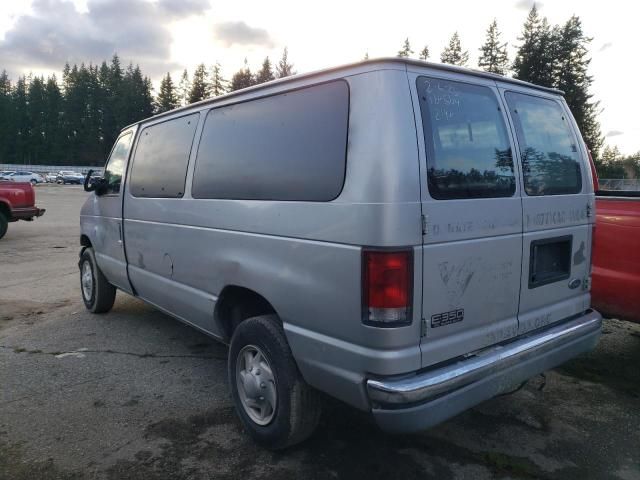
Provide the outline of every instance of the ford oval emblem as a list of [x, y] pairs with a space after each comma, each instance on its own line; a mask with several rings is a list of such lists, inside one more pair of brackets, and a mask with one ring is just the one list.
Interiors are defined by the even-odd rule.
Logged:
[[568, 285], [570, 289], [574, 289], [578, 288], [581, 284], [581, 280], [577, 278], [575, 278], [571, 280]]

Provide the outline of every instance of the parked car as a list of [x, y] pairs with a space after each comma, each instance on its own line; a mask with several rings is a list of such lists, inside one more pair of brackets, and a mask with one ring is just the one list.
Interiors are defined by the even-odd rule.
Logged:
[[58, 184], [76, 184], [81, 185], [84, 181], [85, 176], [80, 173], [73, 171], [60, 171], [57, 176], [56, 180]]
[[13, 171], [1, 171], [0, 174], [0, 180], [10, 181], [8, 177], [13, 173], [16, 173]]
[[594, 306], [607, 315], [640, 323], [640, 192], [624, 191], [609, 191], [599, 190], [596, 197], [596, 207], [597, 219], [595, 229], [595, 243], [592, 278], [592, 302]]
[[44, 175], [44, 177], [46, 182], [49, 183], [56, 183], [58, 174], [54, 172], [50, 172]]
[[35, 191], [31, 182], [0, 182], [0, 239], [6, 234], [8, 227], [8, 223], [23, 220], [30, 221], [45, 214], [45, 209], [41, 209], [35, 206]]
[[372, 415], [381, 428], [399, 433], [426, 429], [595, 347], [601, 333], [601, 315], [590, 308], [589, 284], [594, 198], [586, 148], [561, 92], [509, 78], [447, 65], [396, 58], [364, 62], [263, 84], [146, 119], [123, 130], [114, 145], [101, 180], [84, 188], [94, 192], [81, 209], [80, 285], [84, 304], [95, 314], [110, 310], [118, 288], [229, 345], [228, 380], [237, 412], [248, 433], [259, 443], [276, 449], [303, 441], [316, 427], [322, 406], [320, 390]]
[[44, 183], [44, 178], [40, 174], [29, 171], [15, 171], [5, 176], [5, 179], [16, 182], [29, 182], [33, 185], [40, 183]]

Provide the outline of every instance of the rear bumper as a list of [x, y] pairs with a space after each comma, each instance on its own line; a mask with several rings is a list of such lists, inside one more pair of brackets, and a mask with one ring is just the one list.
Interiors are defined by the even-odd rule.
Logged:
[[35, 207], [29, 207], [25, 208], [15, 208], [11, 210], [12, 220], [28, 219], [32, 219], [34, 217], [39, 217], [45, 214], [46, 209], [42, 209]]
[[385, 379], [368, 379], [367, 392], [373, 406], [372, 412], [379, 426], [384, 430], [392, 432], [404, 432], [419, 431], [439, 423], [495, 395], [509, 391], [536, 374], [543, 372], [595, 347], [601, 332], [602, 317], [597, 311], [591, 311], [582, 316], [506, 344], [485, 349], [474, 356], [446, 366], [423, 372]]

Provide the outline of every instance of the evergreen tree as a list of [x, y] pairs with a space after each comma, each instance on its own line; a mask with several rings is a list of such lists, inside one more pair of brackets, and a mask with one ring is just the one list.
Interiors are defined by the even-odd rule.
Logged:
[[178, 87], [178, 91], [177, 93], [180, 105], [185, 106], [189, 103], [189, 96], [191, 88], [191, 84], [189, 79], [187, 70], [184, 68]]
[[217, 61], [212, 68], [211, 75], [211, 81], [209, 85], [210, 89], [209, 94], [210, 97], [214, 97], [222, 95], [227, 92], [228, 86], [227, 87], [228, 81], [222, 77], [222, 70], [220, 65]]
[[164, 76], [160, 84], [160, 90], [155, 103], [157, 113], [161, 113], [169, 111], [178, 107], [180, 104], [176, 90], [169, 72]]
[[11, 83], [6, 71], [4, 69], [0, 75], [0, 163], [9, 163], [9, 147], [10, 139], [14, 137], [13, 132], [13, 124], [11, 114], [12, 107], [11, 98], [12, 90]]
[[233, 75], [229, 89], [230, 91], [234, 91], [254, 85], [254, 78], [252, 74], [248, 65], [247, 59], [245, 57], [244, 66], [240, 70]]
[[49, 154], [49, 159], [45, 161], [54, 165], [59, 165], [63, 163], [65, 151], [65, 140], [62, 119], [63, 121], [63, 100], [56, 76], [48, 77], [45, 87], [45, 104], [44, 127], [44, 132], [46, 140], [46, 147]]
[[199, 64], [194, 73], [190, 91], [188, 99], [188, 103], [194, 103], [203, 100], [207, 97], [208, 89], [208, 85], [207, 81], [208, 77], [208, 73], [204, 64]]
[[293, 69], [293, 64], [289, 63], [288, 58], [288, 49], [286, 46], [283, 51], [283, 54], [281, 58], [276, 67], [276, 78], [281, 78], [293, 75], [297, 72]]
[[261, 68], [258, 72], [255, 77], [255, 83], [258, 84], [264, 83], [275, 79], [272, 66], [268, 56], [264, 60]]
[[9, 143], [10, 153], [14, 163], [27, 163], [28, 158], [29, 124], [27, 110], [27, 81], [25, 76], [19, 77], [11, 93], [11, 102], [12, 106], [10, 115], [13, 125], [13, 138], [11, 138]]
[[546, 18], [540, 19], [535, 3], [530, 11], [523, 27], [522, 35], [518, 39], [521, 43], [519, 47], [513, 65], [514, 77], [522, 80], [549, 87], [553, 86], [554, 80], [555, 60], [557, 41], [556, 30], [551, 29]]
[[33, 77], [29, 83], [27, 91], [27, 104], [26, 109], [28, 125], [27, 138], [28, 146], [27, 163], [44, 163], [46, 159], [45, 118], [45, 89], [43, 77]]
[[409, 57], [410, 55], [414, 53], [414, 52], [411, 48], [410, 43], [408, 38], [406, 38], [401, 49], [398, 51], [397, 56], [403, 58]]
[[462, 66], [467, 66], [469, 55], [467, 50], [463, 51], [458, 33], [456, 31], [452, 36], [447, 47], [446, 46], [441, 55], [441, 62], [453, 65]]
[[[122, 127], [126, 125], [124, 121], [124, 99], [120, 96], [122, 88], [123, 74], [119, 56], [114, 54], [109, 65], [104, 61], [99, 69], [98, 80], [104, 95], [103, 104], [103, 109], [102, 132], [103, 138], [101, 162], [104, 162]], [[63, 77], [63, 86], [64, 84], [64, 75]]]
[[427, 45], [426, 44], [422, 50], [421, 50], [419, 55], [419, 59], [422, 60], [426, 61], [429, 57], [430, 53], [429, 49]]
[[587, 73], [590, 62], [588, 45], [592, 39], [584, 35], [580, 19], [573, 15], [562, 27], [558, 28], [555, 64], [555, 75], [553, 86], [563, 91], [567, 103], [593, 156], [597, 158], [601, 147], [603, 143], [603, 139], [597, 119], [598, 103], [593, 101], [591, 93], [589, 91], [594, 79]]
[[478, 62], [478, 66], [488, 72], [504, 75], [507, 73], [508, 65], [507, 42], [501, 42], [501, 33], [498, 29], [497, 21], [495, 18], [488, 28], [486, 34], [486, 39], [484, 45], [479, 49], [481, 53]]

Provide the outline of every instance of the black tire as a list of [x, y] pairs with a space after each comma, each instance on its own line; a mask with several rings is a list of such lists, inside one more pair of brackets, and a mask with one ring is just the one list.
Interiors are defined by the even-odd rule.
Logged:
[[0, 212], [0, 239], [3, 238], [6, 233], [8, 229], [8, 220], [3, 212]]
[[[266, 315], [247, 319], [238, 325], [232, 337], [229, 353], [228, 366], [229, 381], [236, 410], [245, 428], [253, 439], [259, 444], [273, 450], [285, 448], [301, 442], [308, 438], [318, 425], [322, 409], [322, 399], [319, 392], [315, 390], [306, 383], [299, 372], [277, 315]], [[240, 353], [247, 346], [257, 346], [267, 359], [275, 380], [277, 400], [273, 416], [269, 424], [263, 425], [255, 422], [246, 411], [240, 396], [236, 370]]]
[[30, 180], [31, 185], [35, 187], [37, 184], [38, 183], [37, 180], [33, 179]]
[[[87, 248], [83, 250], [79, 263], [80, 271], [81, 294], [86, 308], [93, 313], [99, 314], [108, 312], [114, 304], [116, 292], [116, 288], [108, 282], [106, 278], [97, 265], [94, 252], [92, 248]], [[83, 277], [85, 265], [89, 268], [92, 285], [88, 293], [83, 284]]]

